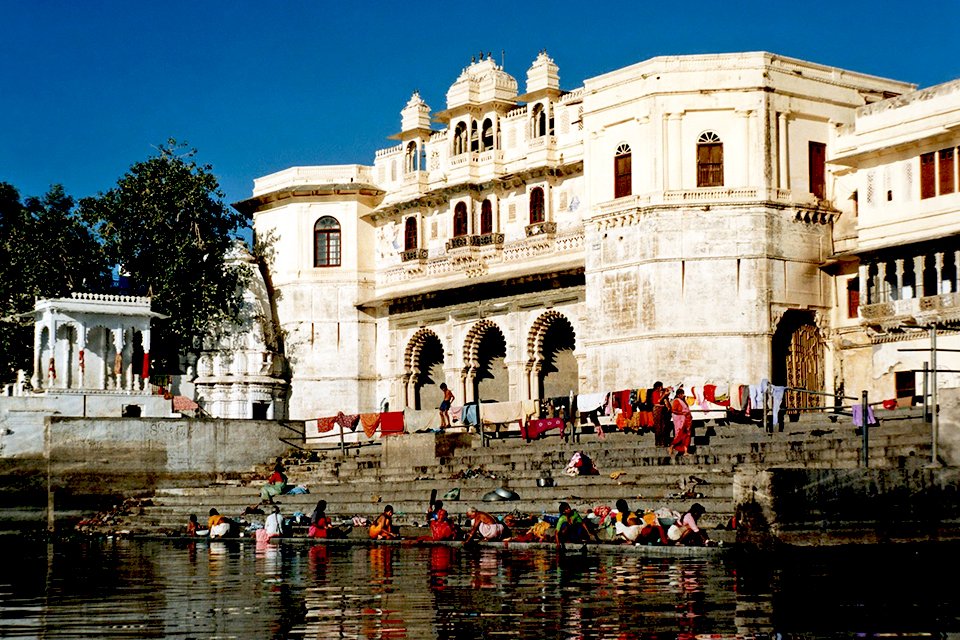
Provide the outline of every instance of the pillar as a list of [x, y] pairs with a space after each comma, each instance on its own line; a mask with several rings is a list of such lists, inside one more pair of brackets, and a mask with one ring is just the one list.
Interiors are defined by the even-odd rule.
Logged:
[[871, 304], [869, 289], [869, 280], [868, 276], [869, 268], [869, 264], [860, 263], [858, 269], [859, 289], [862, 300], [860, 304], [864, 305]]
[[877, 302], [887, 302], [890, 298], [890, 293], [887, 287], [886, 276], [886, 263], [881, 261], [877, 263], [877, 280], [879, 289], [877, 293]]
[[904, 260], [899, 258], [894, 260], [896, 280], [894, 286], [891, 291], [891, 300], [900, 300], [903, 296], [903, 284], [904, 264]]
[[777, 122], [778, 154], [779, 163], [778, 166], [778, 188], [790, 190], [789, 159], [789, 151], [788, 128], [789, 112], [779, 112]]
[[150, 330], [148, 326], [141, 332], [143, 351], [142, 376], [144, 390], [149, 390], [149, 382], [150, 376], [149, 367], [150, 337]]
[[681, 119], [684, 112], [667, 113], [667, 138], [663, 154], [667, 159], [667, 171], [666, 190], [682, 189], [682, 158], [681, 135]]
[[41, 354], [43, 325], [40, 323], [35, 323], [34, 332], [33, 369], [31, 380], [31, 384], [34, 389], [40, 389], [44, 376], [42, 372], [42, 352]]
[[741, 169], [740, 184], [743, 186], [750, 186], [753, 182], [751, 174], [751, 163], [752, 159], [751, 148], [750, 125], [752, 110], [736, 110], [736, 115], [739, 116], [739, 124], [741, 131], [743, 162]]
[[114, 388], [118, 390], [122, 389], [123, 371], [123, 328], [116, 328], [112, 330], [115, 352], [114, 363], [105, 363], [112, 368], [114, 379]]
[[935, 270], [936, 275], [935, 278], [936, 283], [935, 287], [935, 291], [931, 292], [924, 291], [924, 294], [928, 296], [933, 295], [937, 295], [944, 293], [942, 285], [942, 276], [943, 260], [944, 256], [943, 252], [936, 252], [934, 256]]
[[86, 388], [85, 380], [85, 355], [87, 328], [84, 323], [78, 323], [78, 385], [81, 389]]

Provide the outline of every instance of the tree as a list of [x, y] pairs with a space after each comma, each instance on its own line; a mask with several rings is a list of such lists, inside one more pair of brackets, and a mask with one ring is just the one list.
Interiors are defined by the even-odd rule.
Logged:
[[238, 227], [248, 222], [246, 217], [225, 205], [218, 183], [209, 166], [194, 162], [195, 151], [171, 139], [147, 160], [136, 163], [119, 179], [116, 187], [96, 197], [83, 199], [79, 206], [85, 220], [94, 225], [107, 257], [128, 273], [138, 293], [153, 296], [152, 309], [169, 317], [153, 324], [150, 349], [156, 373], [175, 373], [180, 371], [180, 355], [199, 352], [205, 334], [226, 318], [236, 318], [241, 305], [245, 273], [239, 265], [228, 265], [225, 260]]
[[6, 183], [0, 183], [0, 319], [0, 380], [13, 380], [17, 368], [32, 372], [33, 327], [34, 323], [32, 312], [37, 297], [64, 297], [75, 291], [101, 290], [109, 282], [109, 270], [96, 236], [74, 208], [74, 201], [60, 185], [53, 185], [43, 198], [29, 197], [23, 203], [16, 188]]

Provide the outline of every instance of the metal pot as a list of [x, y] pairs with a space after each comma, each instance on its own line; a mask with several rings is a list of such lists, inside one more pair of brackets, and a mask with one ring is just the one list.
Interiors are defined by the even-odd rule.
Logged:
[[537, 486], [542, 488], [547, 487], [554, 487], [554, 479], [551, 477], [541, 477], [536, 480]]

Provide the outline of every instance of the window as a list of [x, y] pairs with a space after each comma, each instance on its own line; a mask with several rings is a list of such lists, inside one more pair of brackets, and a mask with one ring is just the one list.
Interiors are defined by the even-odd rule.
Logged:
[[466, 142], [467, 130], [465, 122], [461, 122], [456, 125], [454, 136], [454, 142], [453, 155], [460, 155], [466, 151]]
[[481, 208], [481, 234], [489, 234], [493, 232], [493, 224], [492, 205], [491, 200], [487, 199], [483, 201]]
[[615, 164], [614, 168], [615, 182], [614, 197], [618, 198], [630, 195], [632, 192], [632, 187], [631, 148], [626, 144], [622, 144], [618, 146], [615, 155]]
[[484, 120], [483, 124], [481, 140], [481, 150], [484, 151], [494, 149], [493, 123], [489, 118]]
[[913, 399], [916, 394], [916, 375], [912, 370], [905, 372], [894, 372], [895, 376], [896, 398], [909, 398], [912, 406]]
[[860, 293], [859, 278], [856, 276], [847, 281], [847, 318], [857, 318], [859, 305]]
[[940, 150], [938, 154], [939, 158], [938, 177], [939, 195], [954, 193], [954, 148]]
[[530, 224], [544, 222], [545, 218], [544, 211], [544, 193], [542, 187], [537, 187], [531, 190], [529, 198], [529, 214]]
[[704, 133], [699, 137], [697, 147], [697, 187], [710, 187], [723, 186], [723, 145], [716, 133], [709, 131]]
[[253, 402], [251, 407], [252, 419], [257, 420], [268, 420], [268, 415], [269, 403], [263, 402]]
[[532, 114], [532, 138], [541, 137], [546, 135], [547, 129], [546, 112], [542, 104], [538, 104], [534, 106]]
[[817, 142], [811, 141], [808, 144], [809, 184], [809, 190], [817, 199], [822, 200], [826, 199], [825, 186], [826, 144]]
[[416, 218], [412, 217], [408, 217], [405, 223], [404, 238], [404, 250], [407, 251], [413, 250], [418, 248], [418, 231]]
[[411, 173], [419, 170], [419, 156], [416, 143], [411, 141], [406, 147], [405, 164], [405, 173]]
[[935, 153], [931, 152], [920, 155], [920, 183], [921, 199], [930, 198], [936, 196], [935, 161]]
[[454, 217], [454, 237], [457, 237], [467, 235], [468, 231], [467, 226], [467, 208], [465, 203], [460, 202], [455, 206]]
[[314, 231], [315, 238], [314, 267], [320, 267], [341, 266], [341, 233], [340, 226], [337, 220], [329, 215], [319, 219], [315, 224]]

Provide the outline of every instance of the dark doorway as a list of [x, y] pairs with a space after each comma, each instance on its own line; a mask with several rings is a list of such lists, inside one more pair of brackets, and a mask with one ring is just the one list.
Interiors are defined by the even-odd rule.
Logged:
[[[773, 339], [773, 358], [771, 384], [822, 392], [824, 391], [823, 339], [815, 323], [813, 313], [809, 311], [789, 310], [784, 315], [777, 327]], [[822, 396], [788, 391], [785, 396], [785, 407], [812, 406], [822, 406]]]
[[574, 356], [575, 342], [575, 335], [572, 327], [566, 319], [558, 316], [554, 318], [544, 333], [542, 352], [543, 356], [538, 382], [539, 386], [539, 398], [549, 398], [568, 395], [572, 391], [576, 394], [578, 390], [578, 365]]
[[443, 361], [444, 362], [443, 348], [438, 337], [431, 333], [424, 337], [416, 367], [414, 395], [414, 409], [438, 408], [442, 398], [442, 393], [439, 388], [439, 384], [444, 381]]
[[478, 366], [474, 380], [474, 398], [486, 401], [509, 401], [509, 377], [505, 363], [506, 349], [505, 337], [497, 327], [488, 327], [480, 340], [477, 350], [477, 358]]

